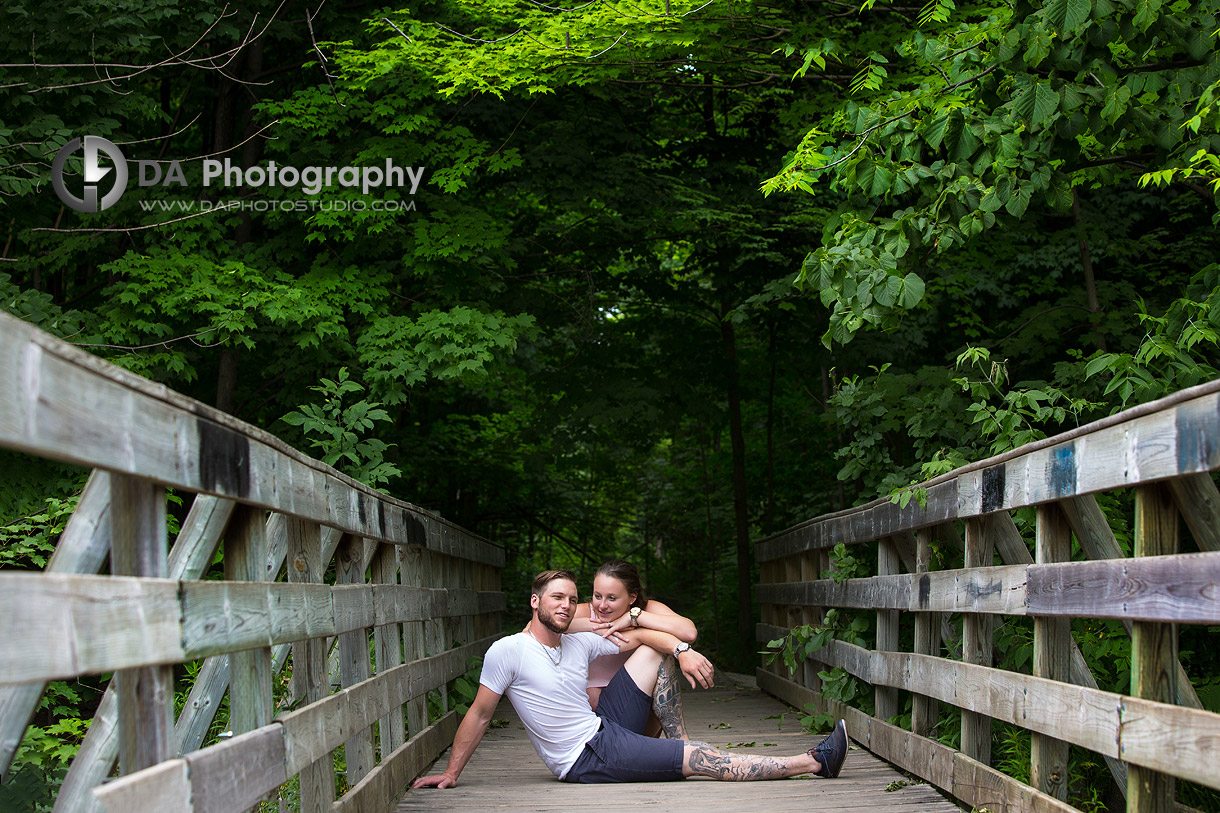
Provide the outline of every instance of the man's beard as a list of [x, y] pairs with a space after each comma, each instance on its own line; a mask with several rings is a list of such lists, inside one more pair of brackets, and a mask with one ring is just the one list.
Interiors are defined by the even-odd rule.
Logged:
[[558, 634], [565, 633], [569, 627], [571, 622], [570, 616], [566, 623], [561, 626], [555, 619], [553, 614], [547, 612], [542, 607], [538, 607], [537, 611], [538, 619], [545, 627]]

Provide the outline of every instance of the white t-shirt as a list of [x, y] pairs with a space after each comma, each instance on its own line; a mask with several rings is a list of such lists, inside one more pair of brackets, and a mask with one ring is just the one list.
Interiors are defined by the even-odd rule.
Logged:
[[589, 662], [598, 656], [619, 652], [617, 645], [593, 633], [575, 633], [561, 635], [562, 656], [558, 667], [541, 643], [525, 633], [519, 633], [497, 640], [486, 653], [479, 683], [496, 693], [507, 696], [522, 720], [540, 758], [557, 777], [562, 779], [582, 752], [584, 746], [600, 729], [600, 720], [591, 709], [586, 691]]

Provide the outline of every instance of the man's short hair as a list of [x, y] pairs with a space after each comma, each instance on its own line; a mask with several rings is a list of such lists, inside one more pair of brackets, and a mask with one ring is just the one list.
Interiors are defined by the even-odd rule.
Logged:
[[568, 570], [561, 569], [545, 570], [538, 574], [533, 583], [532, 590], [532, 594], [541, 597], [543, 592], [548, 584], [555, 579], [565, 579], [571, 581], [575, 584], [577, 579], [574, 573]]

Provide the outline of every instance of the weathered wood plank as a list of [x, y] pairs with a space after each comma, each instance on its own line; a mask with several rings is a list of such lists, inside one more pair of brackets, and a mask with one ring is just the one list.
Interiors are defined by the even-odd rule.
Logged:
[[[173, 722], [173, 675], [171, 666], [154, 665], [118, 670], [114, 677], [117, 701], [120, 772], [128, 775], [170, 757]], [[111, 477], [111, 569], [115, 575], [158, 579], [162, 585], [168, 574], [168, 547], [166, 537], [166, 496], [164, 488], [150, 481], [121, 475]], [[80, 645], [93, 646], [93, 641], [81, 640]], [[143, 648], [146, 642], [140, 640], [137, 645]]]
[[503, 549], [413, 505], [385, 496], [292, 449], [274, 436], [169, 389], [122, 370], [9, 315], [0, 313], [0, 390], [20, 395], [0, 402], [0, 445], [45, 457], [136, 475], [189, 491], [236, 499], [395, 544], [435, 547], [448, 555], [503, 567]]
[[[963, 662], [991, 666], [993, 638], [990, 618], [985, 615], [968, 615], [963, 617]], [[961, 720], [961, 752], [983, 764], [989, 764], [991, 749], [991, 723], [987, 716], [975, 711], [963, 710]], [[982, 521], [978, 519], [971, 519], [966, 521], [965, 568], [986, 568], [993, 565], [994, 554], [992, 541], [985, 533]], [[984, 510], [987, 502], [985, 494]], [[975, 590], [982, 594], [976, 585]]]
[[102, 804], [108, 813], [137, 813], [141, 811], [179, 811], [183, 813], [193, 813], [188, 765], [184, 759], [172, 759], [98, 787], [93, 792], [95, 799]]
[[[1038, 616], [1034, 620], [1033, 676], [1066, 682], [1070, 675], [1070, 627], [1067, 619]], [[1068, 765], [1069, 751], [1068, 742], [1034, 732], [1031, 744], [1031, 785], [1041, 791], [1061, 800], [1066, 800], [1069, 782]], [[1071, 535], [1066, 518], [1055, 504], [1038, 506], [1036, 518], [1036, 537], [1037, 562], [1046, 564], [1071, 561]]]
[[110, 512], [110, 474], [96, 468], [90, 474], [76, 507], [56, 544], [55, 549], [44, 571], [50, 573], [69, 573], [94, 574], [98, 572], [110, 551], [111, 533]]
[[837, 584], [831, 578], [811, 582], [792, 582], [757, 585], [757, 592], [760, 602], [795, 607], [828, 606], [878, 610], [893, 610], [1025, 615], [1027, 568], [1022, 566], [993, 566], [912, 574], [882, 575], [869, 578], [849, 579]]
[[1134, 697], [1123, 697], [1121, 709], [1121, 722], [1118, 738], [1120, 752], [1125, 760], [1145, 767], [1139, 770], [1168, 775], [1173, 775], [1220, 791], [1220, 773], [1216, 769], [1220, 762], [1220, 714]]
[[[881, 651], [895, 651], [900, 648], [899, 635], [899, 612], [894, 610], [878, 610], [876, 614], [876, 650]], [[884, 537], [878, 541], [878, 553], [877, 572], [880, 577], [899, 574], [900, 570], [899, 558], [896, 546], [892, 539]], [[899, 702], [898, 691], [890, 687], [876, 686], [874, 690], [875, 714], [880, 719], [887, 720], [899, 714]]]
[[334, 813], [385, 813], [392, 808], [394, 800], [413, 779], [451, 743], [458, 724], [458, 715], [454, 712], [450, 712], [416, 735], [385, 758], [376, 768], [350, 789], [334, 807]]
[[765, 603], [795, 607], [806, 606], [828, 606], [875, 609], [907, 609], [911, 605], [909, 576], [900, 574], [889, 576], [884, 575], [870, 578], [848, 579], [838, 583], [831, 579], [822, 579], [811, 582], [785, 582], [769, 584], [759, 584], [757, 588], [758, 600]]
[[[318, 524], [291, 517], [287, 521], [287, 570], [289, 581], [302, 584], [320, 584], [325, 574], [320, 528]], [[291, 678], [292, 695], [299, 701], [311, 704], [321, 700], [329, 694], [329, 678], [325, 640], [314, 638], [297, 642], [292, 645], [293, 668]], [[287, 759], [290, 774], [300, 773], [301, 813], [325, 813], [334, 801], [334, 767], [328, 751], [302, 764], [292, 763], [292, 742], [285, 733]], [[333, 634], [333, 609], [329, 614]], [[333, 723], [340, 726], [344, 723], [340, 718]]]
[[1025, 603], [1027, 568], [1019, 566], [980, 566], [957, 570], [935, 571], [919, 575], [911, 591], [912, 599], [911, 610], [928, 610], [944, 613], [982, 613], [1016, 615], [1026, 615]]
[[[370, 676], [369, 636], [366, 627], [372, 627], [372, 612], [364, 618], [368, 623], [338, 636], [339, 675], [341, 687], [348, 688], [367, 680]], [[376, 546], [358, 537], [345, 536], [336, 554], [336, 585], [364, 583], [367, 562]], [[343, 743], [349, 787], [359, 782], [375, 765], [372, 728], [353, 725], [352, 735]], [[340, 614], [336, 600], [336, 617]]]
[[1030, 614], [1044, 616], [1090, 617], [1200, 624], [1220, 624], [1220, 553], [1161, 555], [1150, 559], [1123, 559], [1094, 562], [1075, 562], [1049, 567], [1029, 567], [1028, 606]]
[[189, 769], [190, 799], [195, 813], [227, 813], [249, 809], [289, 778], [285, 765], [285, 749], [283, 731], [279, 725], [270, 724], [184, 757]]
[[[396, 554], [401, 583], [405, 587], [419, 587], [422, 583], [421, 560], [421, 548], [399, 546], [396, 550]], [[425, 656], [425, 633], [423, 621], [410, 621], [405, 619], [402, 625], [404, 658], [409, 662], [421, 659]], [[406, 708], [407, 736], [414, 738], [429, 726], [426, 696], [407, 701]], [[485, 606], [481, 600], [480, 611]], [[481, 598], [488, 594], [480, 593]], [[502, 592], [500, 596], [503, 602]]]
[[170, 578], [191, 580], [199, 578], [209, 567], [220, 544], [224, 531], [238, 505], [229, 499], [197, 494], [169, 552], [168, 573]]
[[[1136, 697], [1172, 704], [1177, 695], [1176, 685], [1178, 657], [1176, 628], [1173, 624], [1137, 621], [1132, 626], [1131, 669], [1131, 692]], [[1138, 487], [1135, 498], [1135, 557], [1158, 557], [1176, 553], [1178, 548], [1178, 516], [1169, 489], [1162, 484]], [[1161, 773], [1145, 765], [1136, 764], [1130, 769], [1128, 777], [1128, 810], [1134, 813], [1169, 813], [1174, 809], [1174, 773]], [[1128, 762], [1132, 761], [1129, 756], [1123, 755]]]
[[[271, 650], [268, 646], [233, 652], [229, 657], [230, 691], [230, 728], [237, 734], [253, 731], [269, 723], [272, 715]], [[264, 577], [267, 548], [264, 511], [243, 506], [234, 515], [226, 535], [224, 562], [225, 578], [230, 581], [257, 582]]]
[[[916, 615], [913, 648], [916, 653], [939, 657], [941, 647], [940, 618], [937, 614], [922, 612]], [[933, 699], [921, 694], [915, 694], [912, 699], [912, 731], [916, 734], [926, 737], [933, 735], [938, 728], [939, 718], [939, 704]], [[914, 568], [911, 569], [917, 575], [930, 572], [932, 551], [931, 552], [932, 530], [926, 529], [919, 532], [916, 538]], [[923, 583], [916, 578], [918, 585]]]
[[[380, 624], [373, 628], [374, 655], [377, 673], [389, 672], [403, 663], [401, 630], [396, 623], [387, 620], [400, 615], [392, 599], [400, 594], [393, 588], [379, 592], [383, 599], [380, 603]], [[406, 740], [405, 721], [400, 707], [385, 710], [378, 726], [382, 755], [396, 751]], [[398, 580], [398, 562], [394, 550], [388, 546], [379, 546], [373, 557], [370, 567], [371, 578], [376, 584], [395, 586]], [[431, 607], [424, 608], [424, 612], [439, 609], [436, 605], [444, 601], [435, 596]]]
[[[502, 595], [396, 586], [300, 584], [198, 581], [8, 572], [0, 573], [0, 615], [15, 623], [0, 626], [0, 645], [13, 655], [0, 662], [0, 685], [60, 679], [146, 665], [175, 663], [225, 652], [234, 652], [345, 632], [364, 619], [350, 610], [362, 596], [371, 605], [374, 590], [383, 592], [379, 606], [405, 611], [387, 614], [386, 621], [434, 619], [466, 614], [484, 594], [497, 602]], [[332, 594], [346, 596], [339, 610], [332, 609]]]

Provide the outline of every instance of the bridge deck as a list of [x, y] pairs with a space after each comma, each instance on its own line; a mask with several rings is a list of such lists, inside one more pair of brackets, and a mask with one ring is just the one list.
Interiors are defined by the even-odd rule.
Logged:
[[[490, 729], [463, 774], [458, 787], [442, 791], [429, 789], [406, 792], [399, 800], [395, 813], [429, 810], [462, 811], [517, 810], [599, 810], [611, 805], [666, 810], [719, 809], [735, 813], [760, 810], [768, 813], [894, 809], [934, 813], [959, 813], [959, 809], [927, 784], [906, 785], [887, 792], [888, 785], [909, 779], [854, 743], [838, 780], [806, 779], [756, 783], [724, 783], [700, 778], [674, 783], [574, 786], [556, 781], [540, 761], [507, 700], [502, 700], [495, 717], [509, 720], [508, 726]], [[758, 690], [750, 677], [718, 675], [722, 685], [710, 691], [686, 691], [683, 700], [690, 736], [721, 746], [748, 744], [742, 751], [791, 755], [809, 747], [817, 740], [802, 731], [791, 708]], [[448, 750], [427, 773], [442, 770], [448, 759]]]

